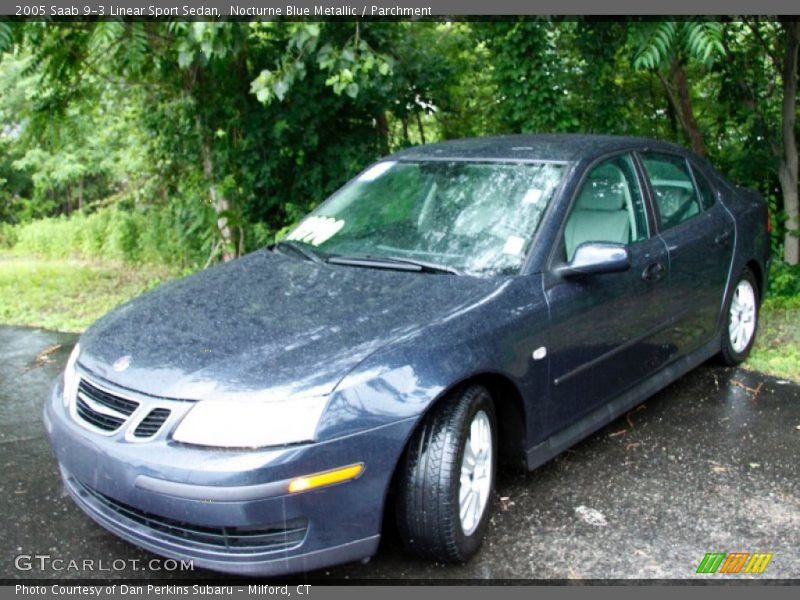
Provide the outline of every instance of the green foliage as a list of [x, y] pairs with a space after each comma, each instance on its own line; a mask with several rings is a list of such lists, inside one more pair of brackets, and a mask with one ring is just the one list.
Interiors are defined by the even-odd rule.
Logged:
[[[0, 61], [0, 221], [14, 224], [49, 217], [46, 228], [83, 227], [77, 242], [49, 242], [20, 227], [20, 243], [53, 255], [98, 256], [105, 252], [129, 262], [203, 265], [222, 256], [224, 247], [246, 252], [267, 243], [369, 162], [399, 147], [453, 137], [518, 132], [590, 132], [641, 135], [686, 142], [669, 71], [677, 60], [710, 160], [737, 183], [757, 188], [771, 201], [776, 231], [780, 234], [782, 206], [772, 145], [779, 136], [780, 108], [778, 65], [782, 42], [780, 25], [774, 18], [727, 21], [710, 19], [609, 21], [539, 18], [473, 22], [283, 21], [255, 22], [110, 21], [1, 24], [0, 41], [7, 49]], [[233, 239], [223, 241], [218, 222], [225, 221]], [[61, 225], [56, 216], [75, 214], [74, 225]]]
[[0, 222], [0, 250], [12, 248], [18, 241], [16, 229], [13, 225], [6, 223]]
[[581, 124], [571, 105], [569, 89], [577, 59], [575, 55], [560, 52], [560, 48], [568, 46], [574, 34], [575, 22], [565, 22], [556, 27], [548, 20], [520, 20], [516, 22], [494, 22], [487, 24], [479, 31], [485, 36], [484, 41], [492, 52], [497, 87], [502, 92], [502, 100], [496, 108], [501, 112], [504, 125], [511, 132], [567, 132], [580, 130]]
[[139, 95], [111, 86], [102, 85], [95, 79], [90, 82], [97, 89], [63, 108], [58, 118], [49, 113], [50, 106], [46, 101], [51, 93], [32, 70], [34, 62], [28, 54], [5, 55], [0, 65], [0, 86], [9, 91], [0, 95], [0, 176], [8, 182], [0, 187], [0, 218], [8, 222], [18, 222], [55, 214], [66, 214], [83, 206], [103, 200], [127, 187], [139, 187], [138, 174], [144, 173], [145, 147], [136, 123]]
[[132, 298], [177, 275], [174, 270], [148, 267], [124, 268], [112, 263], [89, 263], [72, 260], [43, 260], [27, 257], [16, 257], [0, 254], [0, 322], [24, 326], [40, 327], [62, 331], [81, 331], [98, 318], [119, 304]]
[[775, 259], [770, 270], [768, 295], [770, 299], [776, 302], [782, 302], [786, 301], [793, 302], [800, 308], [800, 265], [789, 265], [779, 259]]
[[800, 294], [792, 297], [768, 297], [761, 308], [759, 327], [755, 345], [745, 366], [778, 377], [800, 382], [800, 321], [797, 317], [800, 310]]
[[[325, 37], [320, 22], [301, 22], [288, 24], [288, 38], [285, 50], [277, 61], [273, 69], [263, 69], [251, 83], [250, 91], [257, 96], [258, 101], [267, 105], [276, 100], [283, 101], [288, 91], [298, 82], [306, 78], [309, 61], [314, 63], [326, 76], [325, 85], [330, 86], [336, 95], [344, 93], [355, 100], [361, 90], [369, 85], [373, 78], [391, 76], [393, 61], [388, 55], [375, 51], [366, 38], [362, 36], [360, 22], [344, 24], [354, 33], [340, 45], [329, 42], [320, 43]], [[276, 25], [272, 22], [255, 22], [252, 27], [258, 37], [272, 36]]]
[[685, 39], [684, 43], [686, 53], [690, 56], [695, 57], [705, 64], [710, 65], [716, 58], [721, 57], [724, 53], [724, 49], [722, 43], [722, 24], [716, 21], [704, 20], [693, 22], [688, 22], [684, 25]]
[[13, 40], [13, 33], [10, 24], [0, 21], [0, 53], [5, 52], [11, 48]]
[[102, 209], [91, 214], [77, 213], [69, 217], [63, 216], [36, 220], [12, 229], [10, 235], [15, 237], [14, 254], [53, 259], [79, 258], [113, 260], [134, 264], [158, 264], [182, 267], [196, 267], [204, 265], [210, 251], [209, 240], [198, 234], [198, 230], [208, 230], [208, 224], [202, 220], [214, 218], [209, 210], [202, 216], [178, 202], [161, 207], [127, 210], [115, 207]]
[[760, 311], [759, 329], [755, 346], [745, 366], [776, 376], [800, 382], [800, 309], [800, 266], [791, 266], [776, 258], [770, 270], [768, 291]]
[[683, 21], [646, 21], [636, 24], [632, 29], [636, 47], [633, 59], [634, 69], [655, 69], [668, 62], [674, 57], [692, 58], [708, 66], [724, 54], [722, 39], [722, 23], [710, 20], [687, 20]]

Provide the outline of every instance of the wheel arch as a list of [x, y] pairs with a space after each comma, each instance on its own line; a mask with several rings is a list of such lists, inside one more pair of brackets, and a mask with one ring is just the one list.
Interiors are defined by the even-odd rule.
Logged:
[[[435, 454], [458, 437], [448, 428], [442, 436], [443, 427], [451, 428], [456, 422], [462, 434], [464, 426], [462, 404], [450, 404], [447, 400], [455, 395], [458, 400], [479, 398], [482, 394], [473, 392], [478, 385], [491, 395], [496, 421], [497, 464], [525, 465], [525, 411], [522, 396], [511, 378], [498, 373], [484, 372], [464, 378], [446, 387], [426, 406], [409, 430], [394, 467], [383, 503], [382, 533], [395, 530], [407, 547], [419, 555], [447, 562], [467, 560], [460, 554], [465, 551], [468, 558], [479, 547], [483, 533], [476, 533], [479, 537], [472, 539], [473, 532], [464, 530], [463, 535], [453, 534], [450, 517], [441, 520], [441, 506], [452, 507], [450, 500], [442, 505], [440, 492], [433, 493], [434, 503], [431, 513], [420, 506], [420, 496], [430, 497], [429, 490], [438, 489], [443, 474], [429, 470], [429, 465], [449, 464], [445, 481], [453, 482], [451, 459], [461, 461], [453, 451], [442, 455], [441, 464]], [[434, 514], [437, 522], [446, 524], [444, 534], [430, 524], [420, 523], [427, 514]], [[489, 502], [482, 510], [479, 527], [485, 529], [492, 501], [489, 495]], [[427, 457], [420, 461], [420, 448], [433, 452], [434, 458]], [[426, 473], [426, 483], [419, 483], [420, 464]], [[448, 548], [448, 558], [439, 557], [437, 548]], [[438, 438], [430, 437], [435, 430]], [[451, 489], [448, 482], [444, 489]], [[466, 549], [460, 547], [467, 543]], [[468, 549], [476, 543], [477, 547]]]
[[[455, 390], [473, 385], [481, 385], [487, 389], [493, 399], [497, 419], [499, 460], [502, 465], [525, 466], [527, 436], [526, 413], [523, 398], [517, 386], [508, 376], [495, 372], [486, 371], [474, 374], [455, 382], [441, 391], [419, 416], [415, 425], [410, 430], [401, 455], [404, 454], [414, 433], [432, 409]], [[400, 458], [394, 468], [396, 473]]]
[[384, 520], [388, 511], [394, 512], [394, 508], [389, 500], [397, 486], [397, 479], [402, 461], [415, 432], [432, 409], [445, 398], [457, 389], [475, 384], [484, 386], [488, 390], [494, 401], [498, 430], [498, 463], [522, 469], [526, 469], [527, 431], [525, 406], [522, 395], [514, 382], [507, 375], [489, 371], [477, 373], [453, 383], [435, 397], [418, 417], [414, 426], [409, 429], [402, 451], [397, 456], [388, 488], [385, 493], [383, 503]]
[[752, 272], [756, 280], [758, 289], [758, 298], [759, 302], [763, 301], [764, 295], [766, 290], [764, 289], [765, 285], [765, 279], [762, 267], [756, 259], [750, 259], [745, 266], [747, 268]]
[[505, 376], [497, 373], [480, 373], [462, 382], [458, 386], [465, 386], [474, 384], [481, 385], [488, 390], [493, 399], [496, 413], [498, 430], [498, 447], [500, 463], [515, 466], [525, 464], [525, 457], [527, 434], [525, 405], [521, 394], [515, 383]]

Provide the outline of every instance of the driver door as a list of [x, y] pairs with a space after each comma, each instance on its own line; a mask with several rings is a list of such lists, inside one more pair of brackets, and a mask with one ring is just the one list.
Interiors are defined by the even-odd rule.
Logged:
[[670, 318], [666, 300], [669, 284], [669, 262], [665, 243], [656, 235], [652, 235], [652, 217], [645, 204], [641, 176], [631, 156], [624, 154], [607, 159], [589, 169], [573, 200], [559, 237], [553, 268], [570, 261], [579, 244], [590, 242], [608, 242], [624, 244], [629, 251], [631, 268], [622, 272], [566, 277], [552, 276], [546, 293], [551, 315], [551, 336], [549, 341], [551, 402], [547, 420], [551, 433], [579, 419], [601, 404], [622, 393], [667, 362], [674, 351], [665, 341]]

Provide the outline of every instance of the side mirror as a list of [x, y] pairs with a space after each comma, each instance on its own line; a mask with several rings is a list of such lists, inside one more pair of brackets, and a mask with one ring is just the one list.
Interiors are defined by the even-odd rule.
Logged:
[[572, 260], [568, 263], [555, 269], [555, 274], [566, 278], [580, 276], [624, 271], [630, 268], [630, 255], [626, 246], [622, 244], [605, 242], [587, 242], [582, 244], [576, 249]]

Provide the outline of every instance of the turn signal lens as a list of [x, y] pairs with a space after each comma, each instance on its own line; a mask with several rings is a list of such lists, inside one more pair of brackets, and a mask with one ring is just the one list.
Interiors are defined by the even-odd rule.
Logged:
[[297, 478], [291, 481], [288, 488], [289, 493], [296, 493], [347, 481], [357, 478], [364, 471], [364, 464], [362, 463], [352, 465], [328, 471], [309, 475]]

